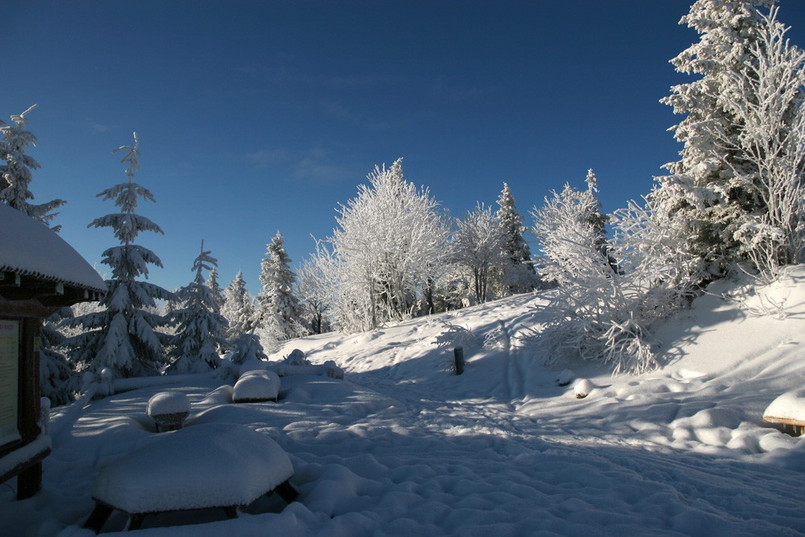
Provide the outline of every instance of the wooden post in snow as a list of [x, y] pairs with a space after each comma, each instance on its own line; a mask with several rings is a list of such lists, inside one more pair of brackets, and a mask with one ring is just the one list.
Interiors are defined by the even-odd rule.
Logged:
[[464, 370], [464, 363], [463, 348], [461, 347], [454, 348], [455, 369], [456, 375], [461, 375]]

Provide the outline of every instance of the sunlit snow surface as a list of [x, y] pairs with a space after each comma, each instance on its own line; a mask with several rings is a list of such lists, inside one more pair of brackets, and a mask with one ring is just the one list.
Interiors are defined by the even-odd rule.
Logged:
[[[762, 421], [763, 410], [779, 395], [801, 388], [805, 379], [805, 270], [801, 269], [759, 295], [740, 293], [736, 283], [722, 283], [656, 331], [665, 368], [645, 375], [611, 377], [606, 370], [579, 361], [553, 370], [543, 367], [539, 337], [546, 302], [541, 296], [522, 296], [357, 335], [334, 334], [295, 340], [271, 358], [278, 361], [295, 347], [303, 350], [314, 365], [332, 359], [347, 372], [343, 380], [306, 375], [283, 377], [280, 402], [231, 404], [232, 386], [212, 376], [182, 377], [183, 384], [169, 387], [187, 394], [192, 406], [184, 430], [211, 424], [240, 423], [273, 439], [291, 458], [299, 501], [286, 506], [276, 498], [229, 521], [220, 513], [205, 515], [204, 524], [163, 527], [179, 520], [146, 517], [140, 536], [234, 536], [504, 535], [780, 536], [805, 534], [805, 441], [783, 434]], [[44, 463], [44, 490], [32, 499], [16, 503], [8, 486], [0, 497], [0, 535], [91, 535], [79, 527], [92, 509], [92, 486], [102, 467], [159, 439], [145, 411], [148, 399], [168, 386], [144, 387], [89, 403], [85, 408], [56, 408], [52, 415], [53, 453]], [[468, 329], [478, 345], [465, 347], [466, 369], [460, 377], [453, 374], [453, 357], [446, 333], [467, 341]], [[558, 377], [590, 380], [592, 388], [584, 400], [575, 397], [573, 383], [558, 387]], [[104, 531], [121, 530], [126, 520], [116, 513]], [[785, 311], [772, 311], [769, 305], [785, 299]], [[152, 464], [169, 472], [169, 461], [154, 460]]]

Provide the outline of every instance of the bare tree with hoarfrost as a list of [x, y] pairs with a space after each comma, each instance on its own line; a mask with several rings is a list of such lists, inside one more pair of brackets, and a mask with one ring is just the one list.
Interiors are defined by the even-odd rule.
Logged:
[[297, 291], [303, 310], [303, 314], [309, 323], [312, 333], [320, 334], [329, 330], [328, 314], [330, 307], [331, 296], [328, 272], [330, 265], [327, 251], [321, 243], [317, 241], [317, 250], [299, 266], [298, 273]]
[[505, 253], [506, 238], [499, 221], [492, 212], [491, 208], [480, 204], [467, 214], [465, 218], [456, 222], [456, 229], [453, 235], [451, 244], [452, 258], [453, 262], [466, 268], [471, 271], [475, 303], [485, 303], [490, 297], [490, 291], [489, 286], [492, 269], [500, 266], [508, 260]]
[[626, 372], [640, 373], [656, 367], [657, 363], [652, 348], [653, 342], [644, 313], [644, 306], [652, 309], [652, 304], [644, 304], [645, 294], [640, 286], [643, 281], [638, 273], [627, 272], [613, 265], [613, 257], [625, 258], [632, 250], [626, 242], [621, 245], [608, 243], [604, 234], [603, 224], [605, 217], [601, 214], [596, 196], [597, 186], [588, 173], [588, 189], [579, 192], [566, 184], [561, 193], [553, 192], [541, 208], [532, 211], [535, 220], [533, 231], [539, 240], [548, 262], [544, 269], [545, 276], [559, 283], [552, 296], [550, 306], [545, 310], [554, 313], [541, 334], [549, 350], [549, 363], [554, 363], [569, 355], [576, 356], [610, 365], [615, 373]]
[[204, 244], [202, 240], [200, 253], [193, 262], [194, 278], [192, 282], [178, 291], [177, 296], [178, 308], [170, 313], [170, 323], [176, 327], [175, 334], [170, 338], [168, 355], [170, 362], [165, 372], [182, 374], [205, 372], [218, 367], [220, 363], [220, 353], [227, 345], [226, 333], [227, 321], [220, 313], [218, 304], [211, 290], [205, 283], [203, 272], [213, 270], [217, 265], [217, 260], [204, 250]]
[[433, 277], [434, 267], [439, 266], [444, 255], [448, 234], [448, 226], [427, 188], [420, 189], [403, 178], [402, 159], [398, 159], [389, 167], [376, 167], [367, 177], [369, 184], [358, 185], [358, 196], [342, 205], [336, 218], [338, 226], [329, 240], [331, 247], [334, 293], [331, 305], [334, 319], [340, 330], [357, 331], [377, 328], [381, 323], [399, 321], [412, 316], [418, 308], [423, 284]]
[[148, 265], [163, 266], [155, 252], [133, 242], [142, 231], [162, 233], [161, 228], [151, 220], [135, 212], [139, 198], [155, 202], [152, 192], [133, 181], [136, 172], [139, 168], [139, 140], [134, 132], [134, 145], [118, 147], [114, 152], [124, 152], [121, 162], [128, 165], [126, 171], [127, 181], [102, 191], [98, 196], [105, 200], [112, 199], [120, 211], [96, 219], [87, 227], [110, 227], [121, 244], [103, 251], [101, 262], [111, 268], [113, 279], [107, 280], [108, 292], [100, 303], [101, 311], [87, 313], [65, 321], [66, 326], [81, 328], [85, 331], [69, 338], [65, 343], [70, 350], [70, 359], [82, 369], [89, 368], [98, 371], [109, 367], [116, 376], [125, 377], [158, 374], [164, 364], [162, 342], [164, 335], [155, 330], [165, 322], [156, 312], [156, 300], [171, 300], [173, 295], [161, 287], [138, 279], [148, 276]]

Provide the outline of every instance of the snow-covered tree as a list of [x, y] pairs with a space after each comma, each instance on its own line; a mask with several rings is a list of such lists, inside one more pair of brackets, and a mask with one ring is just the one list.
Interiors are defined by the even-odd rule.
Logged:
[[654, 302], [646, 300], [646, 282], [641, 273], [622, 271], [612, 263], [613, 254], [620, 259], [634, 253], [634, 249], [628, 242], [609, 244], [604, 237], [603, 219], [596, 196], [596, 184], [588, 173], [588, 189], [578, 192], [567, 184], [561, 193], [553, 192], [542, 207], [531, 212], [535, 219], [533, 231], [539, 240], [547, 261], [543, 274], [559, 283], [546, 310], [553, 313], [543, 331], [543, 339], [549, 347], [550, 360], [555, 362], [568, 353], [589, 360], [610, 364], [615, 372], [642, 372], [657, 366], [652, 348], [653, 340], [647, 328], [654, 314]]
[[[675, 138], [684, 144], [680, 160], [666, 165], [670, 175], [657, 178], [658, 186], [650, 195], [655, 217], [663, 219], [686, 249], [703, 260], [701, 268], [693, 277], [701, 281], [722, 273], [733, 263], [743, 258], [740, 229], [747, 223], [747, 216], [767, 211], [756, 186], [758, 167], [741, 148], [746, 135], [745, 120], [736, 108], [727, 104], [724, 100], [747, 99], [752, 106], [760, 104], [750, 88], [743, 84], [758, 76], [758, 57], [765, 54], [764, 27], [769, 23], [759, 10], [773, 4], [767, 0], [746, 1], [697, 0], [680, 22], [696, 30], [701, 38], [671, 61], [678, 72], [698, 76], [695, 80], [672, 87], [670, 95], [661, 100], [686, 117], [673, 128]], [[797, 101], [798, 86], [793, 93], [783, 87], [778, 98]], [[786, 129], [785, 124], [777, 126], [780, 132]], [[791, 117], [777, 117], [786, 123]]]
[[278, 232], [267, 246], [266, 257], [262, 260], [260, 279], [262, 286], [261, 291], [256, 298], [257, 302], [257, 315], [262, 332], [268, 334], [270, 338], [278, 342], [284, 341], [302, 335], [305, 331], [301, 316], [301, 310], [298, 299], [294, 293], [294, 289], [296, 282], [296, 274], [290, 269], [291, 260], [286, 251], [282, 234]]
[[322, 244], [317, 242], [317, 250], [299, 266], [298, 275], [297, 291], [305, 317], [308, 321], [312, 333], [320, 334], [329, 330], [327, 315], [331, 298], [331, 289], [327, 273], [329, 265], [328, 253]]
[[133, 242], [142, 231], [163, 233], [160, 227], [149, 219], [135, 212], [139, 198], [155, 202], [152, 192], [132, 180], [139, 166], [139, 141], [134, 132], [134, 145], [118, 147], [114, 152], [124, 152], [121, 162], [128, 165], [126, 171], [127, 181], [102, 191], [98, 196], [105, 200], [112, 199], [120, 211], [96, 219], [87, 227], [110, 227], [121, 244], [103, 251], [102, 262], [111, 268], [112, 280], [107, 280], [108, 292], [100, 303], [101, 311], [82, 315], [66, 321], [66, 325], [85, 329], [83, 333], [70, 337], [65, 343], [70, 349], [70, 359], [82, 369], [89, 368], [99, 372], [102, 368], [110, 368], [116, 376], [124, 377], [157, 374], [163, 365], [162, 334], [156, 331], [165, 321], [156, 313], [158, 300], [169, 300], [173, 295], [157, 285], [137, 279], [148, 276], [148, 265], [163, 266], [155, 252]]
[[66, 202], [59, 199], [41, 204], [33, 204], [29, 203], [34, 197], [29, 188], [32, 178], [31, 170], [37, 169], [41, 166], [35, 159], [26, 153], [26, 147], [36, 145], [37, 137], [25, 129], [29, 121], [28, 114], [34, 110], [37, 105], [33, 105], [20, 114], [11, 116], [13, 125], [8, 125], [0, 120], [0, 160], [5, 161], [0, 167], [0, 201], [48, 225], [55, 215], [52, 211]]
[[198, 373], [217, 368], [220, 363], [219, 351], [226, 347], [226, 338], [227, 320], [220, 314], [218, 304], [211, 290], [205, 283], [203, 272], [212, 270], [217, 264], [217, 260], [204, 250], [204, 245], [202, 240], [200, 253], [194, 261], [192, 269], [196, 273], [193, 282], [181, 288], [177, 294], [180, 307], [171, 313], [171, 322], [176, 328], [175, 335], [171, 338], [168, 355], [170, 362], [166, 371], [170, 373]]
[[469, 211], [465, 218], [456, 222], [456, 229], [453, 235], [451, 245], [453, 262], [469, 269], [472, 273], [472, 278], [475, 303], [484, 303], [489, 297], [489, 285], [490, 273], [492, 269], [503, 265], [508, 259], [504, 250], [506, 238], [499, 221], [492, 212], [491, 207], [479, 204], [473, 210]]
[[502, 283], [508, 294], [528, 292], [534, 289], [538, 284], [538, 278], [531, 260], [531, 254], [530, 249], [523, 235], [527, 228], [523, 225], [521, 216], [516, 208], [514, 197], [508, 184], [504, 182], [503, 188], [497, 201], [498, 207], [496, 217], [500, 224], [504, 238], [503, 250], [506, 257], [502, 273]]
[[437, 210], [438, 204], [431, 196], [427, 188], [418, 189], [403, 178], [402, 159], [398, 159], [389, 167], [376, 167], [367, 177], [369, 184], [358, 185], [358, 196], [341, 206], [336, 220], [338, 225], [329, 241], [332, 247], [335, 294], [331, 303], [334, 319], [340, 329], [351, 331], [373, 329], [386, 321], [398, 321], [413, 315], [418, 307], [422, 285], [429, 279], [445, 254], [448, 229], [445, 219]]
[[535, 208], [531, 213], [535, 220], [532, 231], [539, 241], [547, 262], [542, 272], [546, 279], [557, 281], [560, 285], [569, 282], [585, 271], [589, 260], [587, 250], [591, 246], [599, 253], [602, 258], [607, 259], [611, 270], [616, 270], [608, 250], [606, 235], [606, 227], [607, 217], [601, 213], [599, 200], [596, 195], [598, 191], [595, 176], [590, 169], [587, 176], [587, 189], [579, 192], [566, 183], [561, 193], [553, 191], [550, 198], [546, 197], [542, 208]]
[[210, 291], [218, 306], [219, 310], [222, 308], [225, 300], [223, 291], [218, 280], [219, 278], [217, 270], [217, 266], [213, 266], [207, 279], [206, 284]]
[[729, 162], [736, 183], [754, 198], [751, 209], [740, 215], [734, 237], [740, 246], [740, 250], [766, 278], [773, 279], [781, 266], [798, 262], [805, 242], [805, 93], [805, 52], [790, 44], [786, 37], [787, 28], [777, 20], [778, 9], [775, 5], [761, 20], [760, 35], [747, 51], [749, 59], [740, 73], [727, 72], [732, 82], [718, 97], [717, 103], [732, 116], [734, 133], [728, 134], [717, 128], [710, 129], [715, 144], [740, 157], [741, 166]]
[[224, 292], [224, 302], [221, 312], [228, 322], [227, 338], [231, 341], [235, 340], [242, 334], [249, 332], [254, 328], [256, 321], [256, 313], [252, 298], [246, 286], [242, 271], [238, 271], [235, 278], [230, 282]]
[[72, 310], [68, 307], [60, 309], [44, 320], [40, 333], [41, 340], [40, 355], [40, 383], [42, 396], [49, 398], [53, 407], [66, 404], [73, 401], [75, 393], [80, 390], [80, 380], [73, 366], [59, 350], [66, 338], [58, 328], [58, 324], [64, 319], [72, 317]]

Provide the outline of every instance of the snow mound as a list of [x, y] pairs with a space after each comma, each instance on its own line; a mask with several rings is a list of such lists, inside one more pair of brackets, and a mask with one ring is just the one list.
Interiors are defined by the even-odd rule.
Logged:
[[276, 372], [260, 369], [248, 371], [242, 375], [235, 384], [232, 393], [232, 398], [235, 403], [244, 402], [254, 402], [272, 400], [277, 400], [279, 395], [280, 385], [280, 379]]
[[580, 399], [588, 396], [595, 386], [590, 380], [586, 379], [580, 379], [574, 386], [574, 391], [575, 397]]
[[149, 399], [147, 406], [147, 415], [151, 417], [155, 416], [171, 414], [186, 414], [190, 412], [190, 402], [188, 398], [184, 393], [176, 391], [164, 391], [156, 394]]
[[254, 431], [245, 425], [218, 423], [188, 427], [124, 456], [102, 469], [94, 485], [92, 497], [129, 513], [144, 513], [226, 506], [239, 506], [248, 505], [292, 476], [293, 466], [287, 454], [268, 436]]

